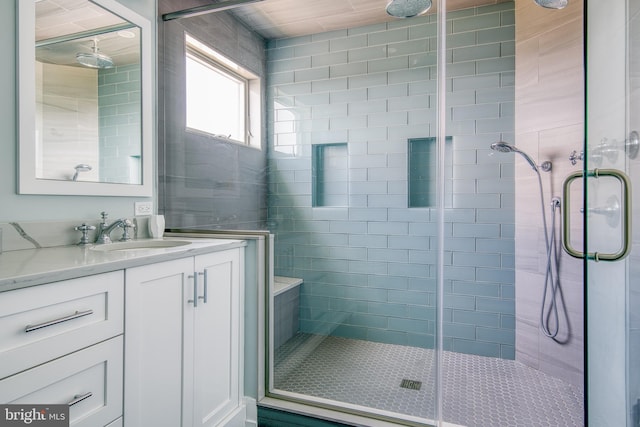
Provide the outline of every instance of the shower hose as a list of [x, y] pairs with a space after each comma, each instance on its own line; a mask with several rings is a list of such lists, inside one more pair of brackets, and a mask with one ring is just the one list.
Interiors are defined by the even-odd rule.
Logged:
[[544, 335], [550, 338], [555, 338], [559, 330], [559, 321], [557, 301], [559, 286], [559, 260], [556, 237], [556, 212], [560, 207], [560, 199], [556, 197], [553, 198], [551, 204], [551, 230], [549, 234], [546, 216], [541, 176], [538, 171], [538, 179], [539, 183], [542, 215], [546, 248], [546, 269], [542, 300], [540, 310], [540, 328]]

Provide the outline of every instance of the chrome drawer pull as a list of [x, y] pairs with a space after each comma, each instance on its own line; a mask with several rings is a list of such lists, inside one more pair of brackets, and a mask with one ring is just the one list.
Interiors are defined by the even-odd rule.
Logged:
[[68, 321], [72, 320], [89, 315], [93, 314], [93, 310], [90, 309], [85, 311], [77, 311], [73, 314], [64, 317], [49, 321], [34, 325], [28, 325], [24, 328], [26, 333], [51, 326]]
[[80, 395], [75, 395], [73, 400], [68, 403], [69, 408], [70, 407], [73, 406], [78, 403], [89, 398], [93, 396], [92, 392], [88, 392], [88, 393]]

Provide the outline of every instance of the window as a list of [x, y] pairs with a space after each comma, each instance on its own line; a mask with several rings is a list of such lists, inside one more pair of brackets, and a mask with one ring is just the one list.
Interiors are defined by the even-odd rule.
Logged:
[[186, 34], [186, 125], [188, 129], [206, 133], [218, 138], [228, 139], [234, 142], [259, 147], [260, 83], [259, 78], [213, 50], [209, 47]]

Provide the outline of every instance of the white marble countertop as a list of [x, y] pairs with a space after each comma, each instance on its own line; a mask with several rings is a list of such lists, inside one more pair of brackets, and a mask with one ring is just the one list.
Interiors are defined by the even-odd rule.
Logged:
[[190, 241], [187, 245], [174, 247], [121, 251], [104, 251], [92, 249], [93, 245], [85, 246], [66, 246], [8, 251], [0, 253], [0, 292], [101, 273], [192, 256], [239, 247], [247, 245], [243, 240], [224, 239], [165, 237], [164, 240], [175, 240]]

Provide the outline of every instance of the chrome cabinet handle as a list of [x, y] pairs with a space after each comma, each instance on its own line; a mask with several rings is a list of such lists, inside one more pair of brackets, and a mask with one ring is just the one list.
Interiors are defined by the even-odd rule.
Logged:
[[68, 404], [69, 407], [73, 406], [93, 396], [92, 392], [89, 392], [81, 395], [75, 395], [73, 399]]
[[203, 303], [207, 304], [208, 298], [208, 279], [207, 270], [204, 270], [204, 273], [198, 273], [199, 275], [203, 275], [204, 277], [203, 296], [198, 297], [203, 300]]
[[38, 324], [32, 325], [27, 325], [25, 328], [25, 334], [33, 331], [51, 326], [86, 316], [93, 314], [93, 309], [89, 309], [84, 311], [76, 311], [74, 314], [63, 317], [49, 321]]
[[190, 299], [186, 302], [190, 303], [193, 303], [193, 307], [197, 307], [199, 298], [198, 295], [198, 274], [196, 273], [193, 275], [189, 275], [188, 278], [192, 278], [193, 280], [193, 299]]
[[572, 257], [583, 259], [585, 258], [597, 261], [616, 261], [625, 258], [631, 250], [631, 183], [629, 177], [621, 171], [613, 169], [595, 169], [590, 171], [586, 171], [587, 178], [591, 177], [597, 178], [605, 176], [614, 177], [621, 183], [622, 187], [624, 210], [622, 211], [623, 227], [623, 240], [622, 245], [619, 251], [614, 253], [608, 253], [590, 252], [586, 253], [576, 250], [571, 246], [569, 209], [570, 203], [570, 193], [569, 189], [572, 182], [577, 179], [585, 177], [585, 172], [581, 171], [575, 172], [569, 175], [565, 180], [563, 184], [563, 227], [564, 231], [562, 241], [564, 250]]

